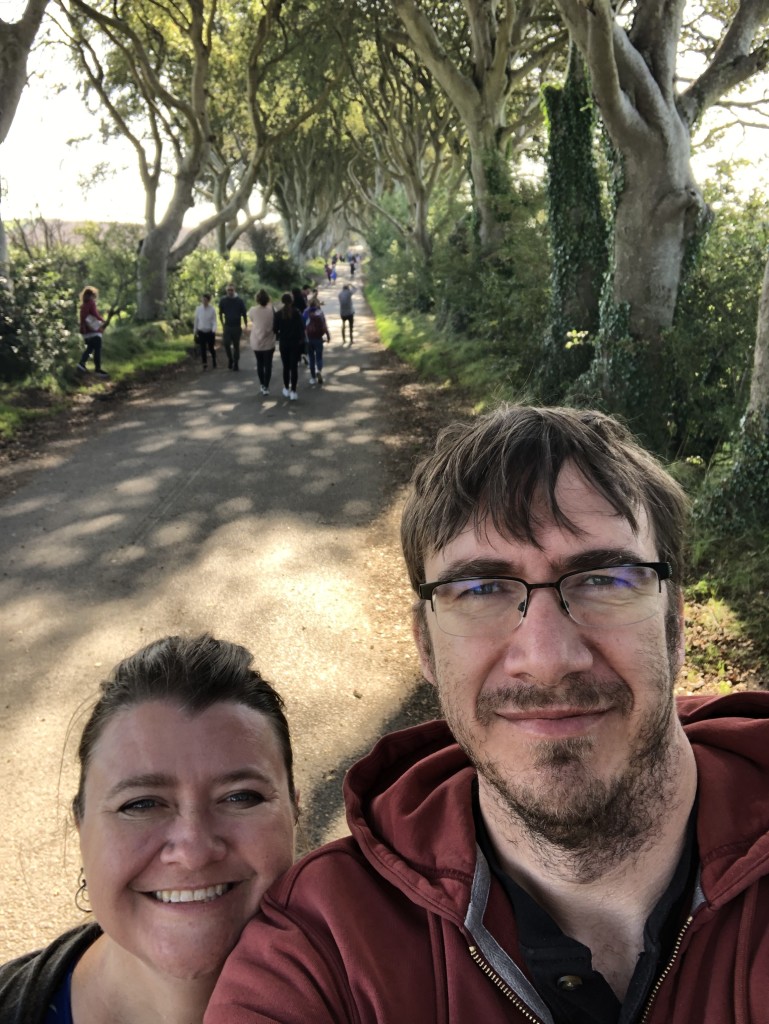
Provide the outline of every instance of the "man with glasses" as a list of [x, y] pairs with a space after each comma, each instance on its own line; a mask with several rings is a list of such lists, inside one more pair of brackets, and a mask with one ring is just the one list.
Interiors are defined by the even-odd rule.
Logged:
[[675, 679], [683, 660], [682, 566], [687, 502], [679, 486], [616, 420], [596, 412], [511, 406], [441, 432], [434, 452], [416, 469], [401, 521], [403, 548], [414, 593], [414, 631], [424, 675], [437, 689], [445, 719], [386, 737], [346, 775], [345, 795], [352, 836], [310, 854], [275, 885], [226, 966], [206, 1017], [207, 1024], [255, 1022], [468, 1022], [539, 1022], [543, 1024], [720, 1024], [769, 1021], [769, 696], [736, 693], [724, 698], [674, 698]]

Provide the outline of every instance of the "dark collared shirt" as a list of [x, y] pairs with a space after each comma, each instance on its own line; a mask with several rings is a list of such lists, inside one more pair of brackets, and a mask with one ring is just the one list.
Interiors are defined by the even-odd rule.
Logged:
[[590, 949], [564, 933], [553, 919], [529, 894], [504, 872], [495, 853], [481, 816], [476, 784], [474, 795], [474, 810], [477, 841], [493, 873], [502, 884], [512, 904], [523, 962], [534, 985], [551, 1010], [556, 1024], [630, 1024], [640, 1018], [654, 983], [671, 954], [677, 937], [687, 917], [691, 902], [698, 863], [696, 836], [696, 802], [689, 819], [682, 854], [669, 885], [647, 919], [644, 930], [644, 951], [640, 954], [623, 1003], [619, 1000], [603, 976], [593, 969]]

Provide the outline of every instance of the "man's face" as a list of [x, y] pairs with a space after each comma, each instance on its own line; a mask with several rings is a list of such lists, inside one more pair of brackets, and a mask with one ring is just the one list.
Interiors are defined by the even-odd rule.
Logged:
[[[633, 824], [622, 818], [625, 804], [660, 798], [676, 728], [671, 683], [683, 657], [675, 625], [681, 608], [668, 609], [669, 596], [664, 585], [656, 614], [641, 623], [616, 627], [581, 627], [562, 610], [556, 590], [533, 591], [523, 623], [492, 638], [451, 636], [441, 631], [429, 603], [425, 603], [425, 622], [417, 613], [415, 631], [425, 677], [437, 686], [444, 714], [456, 738], [478, 768], [482, 807], [493, 801], [534, 833], [564, 847], [576, 849], [595, 834], [597, 821], [606, 830], [632, 831]], [[550, 582], [572, 569], [590, 569], [621, 561], [658, 561], [658, 552], [645, 511], [640, 513], [638, 534], [573, 467], [566, 465], [557, 482], [559, 506], [577, 529], [571, 533], [549, 520], [538, 534], [540, 546], [503, 537], [489, 523], [479, 538], [470, 524], [441, 551], [429, 554], [425, 567], [426, 581], [479, 575], [511, 575], [533, 582]], [[666, 615], [673, 615], [673, 640], [667, 644]]]

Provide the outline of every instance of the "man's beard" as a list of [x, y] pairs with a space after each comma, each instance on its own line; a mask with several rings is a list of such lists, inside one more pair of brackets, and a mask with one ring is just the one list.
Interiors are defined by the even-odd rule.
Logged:
[[[499, 827], [511, 840], [523, 836], [553, 868], [560, 863], [571, 876], [585, 883], [596, 879], [614, 866], [637, 853], [655, 839], [666, 806], [674, 800], [679, 754], [674, 741], [673, 657], [671, 653], [648, 664], [647, 686], [659, 699], [646, 716], [632, 742], [623, 771], [607, 782], [595, 777], [589, 769], [595, 740], [590, 736], [538, 741], [532, 771], [537, 777], [537, 785], [528, 785], [516, 775], [514, 764], [503, 770], [497, 761], [484, 757], [484, 752], [443, 699], [443, 689], [439, 687], [444, 714], [456, 738], [476, 768], [500, 813]], [[622, 680], [602, 681], [577, 673], [557, 688], [518, 683], [489, 694], [480, 694], [475, 708], [478, 724], [489, 726], [497, 708], [531, 710], [557, 706], [590, 711], [611, 708], [610, 713], [627, 717], [632, 712], [633, 696]]]

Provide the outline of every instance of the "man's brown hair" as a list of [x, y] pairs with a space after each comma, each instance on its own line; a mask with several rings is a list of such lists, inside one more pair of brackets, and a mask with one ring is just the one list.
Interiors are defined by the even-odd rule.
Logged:
[[577, 531], [558, 506], [555, 487], [564, 464], [572, 463], [636, 532], [640, 508], [645, 509], [658, 547], [658, 558], [673, 565], [676, 580], [680, 582], [683, 571], [685, 527], [690, 504], [684, 492], [655, 457], [642, 447], [622, 422], [597, 411], [505, 404], [473, 421], [453, 423], [438, 434], [433, 452], [416, 467], [402, 516], [401, 541], [412, 588], [424, 581], [424, 558], [448, 545], [469, 523], [479, 533], [488, 518], [498, 533], [538, 546], [537, 534], [547, 517], [571, 532]]

